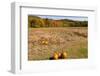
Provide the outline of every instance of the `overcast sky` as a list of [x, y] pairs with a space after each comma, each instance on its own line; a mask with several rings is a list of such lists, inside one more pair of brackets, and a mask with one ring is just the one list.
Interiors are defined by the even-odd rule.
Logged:
[[88, 17], [82, 16], [55, 16], [43, 15], [37, 15], [42, 18], [46, 18], [58, 20], [61, 19], [68, 19], [81, 21], [88, 21]]

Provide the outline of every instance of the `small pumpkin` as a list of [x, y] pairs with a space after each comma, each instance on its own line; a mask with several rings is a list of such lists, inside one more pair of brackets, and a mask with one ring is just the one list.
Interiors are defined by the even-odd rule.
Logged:
[[42, 44], [45, 44], [45, 41], [42, 41]]
[[58, 58], [59, 57], [57, 53], [54, 53], [54, 56], [53, 56], [56, 61]]
[[67, 52], [63, 52], [62, 55], [63, 58], [66, 59], [68, 55]]
[[48, 41], [45, 41], [45, 44], [48, 44]]

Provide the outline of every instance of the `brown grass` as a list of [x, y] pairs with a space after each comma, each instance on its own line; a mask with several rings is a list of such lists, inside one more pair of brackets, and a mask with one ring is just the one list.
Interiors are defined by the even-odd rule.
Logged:
[[68, 57], [66, 58], [71, 59], [82, 58], [86, 58], [88, 57], [87, 42], [87, 27], [61, 27], [63, 28], [59, 27], [53, 27], [55, 28], [51, 27], [53, 28], [29, 28], [28, 39], [28, 59], [31, 60], [44, 60], [48, 59], [52, 56], [55, 51], [59, 52], [66, 51], [67, 51], [68, 55]]

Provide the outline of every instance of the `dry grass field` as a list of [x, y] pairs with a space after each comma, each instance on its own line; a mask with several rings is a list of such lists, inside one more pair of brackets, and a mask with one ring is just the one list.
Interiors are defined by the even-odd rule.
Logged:
[[52, 56], [54, 52], [61, 52], [66, 51], [68, 55], [67, 58], [68, 59], [73, 59], [88, 58], [88, 51], [87, 47], [88, 49], [87, 41], [88, 43], [87, 38], [88, 34], [86, 33], [88, 32], [87, 29], [89, 28], [85, 27], [49, 27], [47, 28], [28, 28], [28, 60], [47, 60]]

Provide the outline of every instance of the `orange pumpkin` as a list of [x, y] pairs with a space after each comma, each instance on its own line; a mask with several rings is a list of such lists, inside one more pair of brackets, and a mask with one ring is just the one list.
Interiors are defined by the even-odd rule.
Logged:
[[42, 44], [45, 44], [45, 41], [42, 41]]
[[48, 44], [48, 41], [45, 41], [45, 44]]
[[62, 54], [64, 59], [67, 58], [68, 55], [67, 52], [63, 52]]
[[59, 57], [57, 53], [54, 53], [54, 56], [53, 56], [56, 61], [58, 58]]

